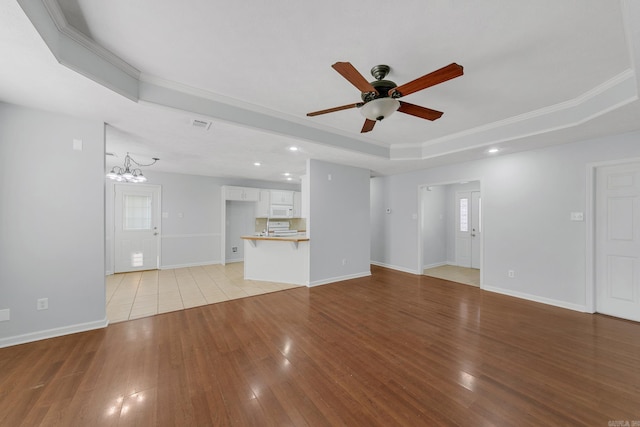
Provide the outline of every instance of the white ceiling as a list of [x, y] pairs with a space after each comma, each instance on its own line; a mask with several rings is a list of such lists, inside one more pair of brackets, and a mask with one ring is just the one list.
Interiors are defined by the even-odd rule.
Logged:
[[[366, 3], [325, 0], [321, 2], [267, 2], [256, 0], [238, 2], [131, 0], [93, 1], [89, 0], [0, 0], [0, 55], [12, 60], [0, 69], [0, 100], [107, 122], [107, 151], [115, 153], [119, 162], [128, 151], [144, 162], [153, 156], [162, 158], [153, 169], [225, 177], [283, 180], [283, 172], [303, 175], [307, 157], [371, 169], [374, 175], [390, 174], [483, 157], [490, 146], [498, 146], [506, 153], [640, 129], [635, 58], [640, 58], [639, 9], [632, 1], [590, 0], [563, 2], [555, 0], [515, 1], [411, 0], [400, 2], [370, 0]], [[398, 112], [376, 125], [372, 132], [359, 134], [364, 120], [356, 108], [308, 118], [305, 113], [360, 101], [360, 92], [330, 67], [337, 61], [349, 61], [370, 81], [370, 68], [381, 63], [392, 67], [388, 78], [400, 85], [455, 61], [464, 67], [465, 75], [408, 96], [402, 100], [445, 112], [441, 119], [431, 122]], [[189, 124], [193, 118], [212, 121], [210, 130], [196, 129]], [[108, 63], [93, 70], [90, 65], [106, 59]], [[286, 150], [291, 144], [302, 148], [296, 154]]]

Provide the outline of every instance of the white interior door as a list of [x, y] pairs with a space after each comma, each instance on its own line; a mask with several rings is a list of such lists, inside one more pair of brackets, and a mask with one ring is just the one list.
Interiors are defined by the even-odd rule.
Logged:
[[595, 263], [596, 291], [596, 310], [601, 313], [640, 322], [640, 163], [598, 167], [596, 173]]
[[480, 269], [481, 235], [482, 237], [481, 220], [481, 199], [479, 191], [473, 191], [471, 194], [471, 267], [473, 268]]
[[114, 214], [114, 263], [115, 273], [156, 269], [159, 265], [159, 230], [160, 187], [136, 184], [115, 184]]

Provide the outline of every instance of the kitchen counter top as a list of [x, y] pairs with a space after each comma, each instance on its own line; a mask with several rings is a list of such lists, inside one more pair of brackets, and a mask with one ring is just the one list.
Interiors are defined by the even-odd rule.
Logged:
[[245, 236], [241, 236], [242, 239], [247, 240], [260, 240], [279, 241], [296, 242], [309, 241], [309, 238], [304, 234], [297, 234], [299, 235], [283, 236], [266, 236], [254, 235], [256, 236], [249, 235]]

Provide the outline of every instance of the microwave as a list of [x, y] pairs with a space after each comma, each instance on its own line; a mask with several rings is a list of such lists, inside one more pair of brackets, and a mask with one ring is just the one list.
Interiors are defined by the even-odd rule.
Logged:
[[270, 205], [269, 218], [293, 218], [293, 207], [289, 205]]

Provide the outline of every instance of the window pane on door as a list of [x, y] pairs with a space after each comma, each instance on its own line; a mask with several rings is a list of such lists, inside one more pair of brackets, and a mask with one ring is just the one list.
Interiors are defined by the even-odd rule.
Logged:
[[152, 196], [134, 195], [124, 195], [124, 219], [123, 226], [124, 230], [151, 230], [152, 226]]
[[468, 232], [469, 228], [468, 207], [468, 198], [460, 198], [459, 203], [459, 232]]

